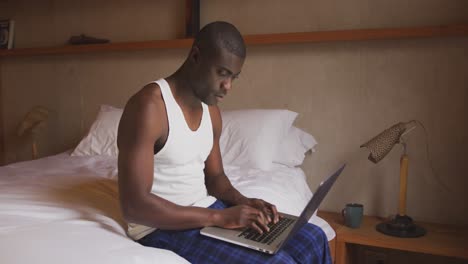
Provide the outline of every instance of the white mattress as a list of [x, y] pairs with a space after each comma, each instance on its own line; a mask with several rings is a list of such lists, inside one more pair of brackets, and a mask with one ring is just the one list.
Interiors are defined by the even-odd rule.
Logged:
[[[0, 263], [124, 263], [187, 263], [184, 259], [169, 251], [144, 247], [128, 238], [125, 233], [126, 225], [120, 213], [117, 192], [117, 171], [115, 158], [99, 156], [91, 157], [71, 157], [66, 153], [41, 159], [0, 167]], [[246, 196], [262, 198], [276, 205], [279, 211], [295, 215], [300, 213], [311, 196], [303, 171], [298, 168], [289, 168], [278, 165], [272, 173], [251, 169], [243, 169], [228, 166], [224, 169], [234, 185]], [[331, 227], [321, 218], [315, 216], [309, 221], [323, 228], [329, 240], [333, 239], [335, 234]]]

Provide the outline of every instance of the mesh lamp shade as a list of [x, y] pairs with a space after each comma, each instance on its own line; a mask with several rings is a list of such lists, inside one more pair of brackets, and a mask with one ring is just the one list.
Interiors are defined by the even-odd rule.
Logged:
[[378, 163], [381, 160], [390, 152], [394, 145], [400, 141], [400, 138], [406, 130], [407, 124], [411, 122], [406, 123], [400, 122], [385, 130], [367, 142], [359, 146], [367, 148], [370, 152], [368, 159], [374, 163]]
[[[399, 204], [399, 212], [393, 220], [376, 225], [377, 230], [387, 235], [399, 237], [417, 237], [425, 235], [425, 229], [414, 224], [412, 218], [406, 215], [406, 196], [407, 186], [408, 164], [408, 157], [406, 154], [406, 146], [405, 149], [405, 153], [401, 156], [400, 163], [400, 181]], [[360, 146], [368, 149], [370, 153], [368, 159], [374, 163], [377, 163], [385, 157], [392, 149], [395, 144], [400, 143], [400, 140], [403, 135], [416, 127], [416, 121], [405, 122], [407, 123], [400, 122], [385, 130], [370, 140]]]

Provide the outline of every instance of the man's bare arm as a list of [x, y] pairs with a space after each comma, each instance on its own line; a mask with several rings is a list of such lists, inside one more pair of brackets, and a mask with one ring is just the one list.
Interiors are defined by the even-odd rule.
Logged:
[[203, 208], [179, 206], [151, 193], [153, 178], [154, 155], [153, 150], [154, 143], [162, 136], [163, 130], [161, 124], [167, 120], [162, 102], [157, 95], [157, 88], [151, 87], [146, 87], [128, 102], [119, 125], [118, 138], [119, 155], [118, 160], [120, 201], [123, 214], [127, 221], [163, 229], [184, 229], [216, 225], [217, 211]]
[[218, 226], [228, 228], [236, 228], [248, 226], [255, 228], [261, 232], [256, 223], [259, 217], [259, 210], [246, 205], [233, 207], [222, 210], [216, 210], [204, 208], [185, 206], [180, 206], [151, 193], [151, 188], [153, 183], [154, 159], [154, 143], [160, 138], [164, 131], [162, 124], [167, 121], [164, 105], [158, 88], [148, 86], [130, 100], [125, 109], [119, 126], [118, 139], [119, 155], [118, 159], [120, 204], [125, 219], [130, 222], [163, 229], [176, 230], [195, 228], [206, 226]]

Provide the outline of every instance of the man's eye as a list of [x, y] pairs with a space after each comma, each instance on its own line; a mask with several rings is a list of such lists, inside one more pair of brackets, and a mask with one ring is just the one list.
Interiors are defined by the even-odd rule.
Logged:
[[226, 77], [230, 74], [226, 71], [219, 71], [218, 74], [221, 76]]

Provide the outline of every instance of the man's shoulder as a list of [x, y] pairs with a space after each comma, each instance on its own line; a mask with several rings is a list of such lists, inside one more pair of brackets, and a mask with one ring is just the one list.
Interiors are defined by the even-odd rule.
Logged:
[[130, 98], [125, 107], [124, 112], [124, 116], [128, 119], [141, 120], [152, 119], [157, 118], [165, 113], [165, 108], [164, 101], [162, 98], [160, 87], [156, 83], [152, 83], [146, 85], [137, 92]]
[[150, 103], [155, 103], [157, 104], [162, 102], [162, 96], [161, 89], [157, 83], [150, 83], [141, 88], [140, 91], [135, 94], [136, 99], [139, 100]]
[[208, 107], [210, 114], [211, 121], [215, 135], [219, 135], [221, 133], [222, 125], [222, 121], [221, 112], [218, 106], [216, 105], [210, 105]]
[[157, 136], [160, 132], [161, 124], [163, 124], [164, 120], [165, 107], [161, 95], [160, 87], [156, 84], [148, 84], [143, 87], [130, 98], [125, 107], [119, 126], [119, 132], [132, 131], [138, 131]]
[[212, 119], [212, 122], [220, 122], [221, 120], [221, 111], [217, 105], [209, 105], [208, 107], [211, 119]]
[[213, 116], [213, 114], [218, 115], [220, 115], [220, 111], [221, 111], [217, 105], [208, 105], [208, 108], [211, 115]]
[[158, 84], [154, 83], [151, 83], [146, 85], [137, 92], [131, 97], [129, 101], [128, 106], [131, 106], [139, 108], [154, 108], [156, 105], [156, 109], [158, 109], [164, 105], [162, 97], [161, 90]]

